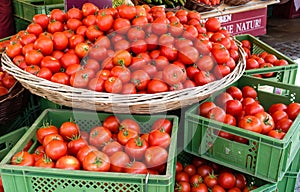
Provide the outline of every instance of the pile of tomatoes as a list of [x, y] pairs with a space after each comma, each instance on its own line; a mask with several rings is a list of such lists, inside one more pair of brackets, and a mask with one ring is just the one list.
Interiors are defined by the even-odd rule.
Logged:
[[[285, 66], [289, 64], [287, 60], [283, 59], [278, 59], [276, 55], [264, 51], [258, 54], [252, 54], [251, 51], [253, 45], [252, 45], [251, 41], [247, 40], [242, 40], [241, 43], [242, 43], [242, 47], [245, 51], [247, 55], [246, 58], [246, 70], [251, 69], [267, 68], [277, 66]], [[266, 78], [275, 76], [276, 73], [274, 72], [270, 72], [268, 73], [255, 75], [257, 76]]]
[[[240, 89], [235, 86], [231, 86], [224, 92], [215, 97], [213, 101], [208, 101], [201, 103], [198, 109], [199, 115], [221, 122], [247, 130], [254, 132], [264, 134], [279, 139], [283, 139], [286, 133], [289, 129], [300, 112], [300, 103], [295, 102], [287, 105], [282, 103], [274, 103], [266, 111], [257, 98], [257, 91], [253, 88], [249, 86], [245, 86]], [[229, 133], [224, 131], [215, 132], [221, 137], [237, 141], [243, 143], [248, 143], [247, 139]]]
[[211, 6], [220, 5], [221, 1], [219, 0], [197, 0], [198, 3], [203, 3], [207, 5], [213, 5]]
[[104, 120], [102, 125], [93, 127], [89, 132], [81, 130], [77, 124], [72, 121], [68, 121], [64, 122], [58, 127], [49, 124], [39, 128], [36, 133], [37, 140], [40, 144], [33, 153], [27, 152], [33, 142], [28, 143], [23, 150], [15, 154], [11, 160], [11, 164], [15, 165], [32, 166], [73, 170], [79, 170], [107, 172], [119, 172], [139, 174], [165, 174], [165, 170], [168, 156], [168, 150], [171, 139], [170, 135], [173, 127], [171, 120], [164, 118], [157, 119], [151, 126], [149, 132], [145, 133], [141, 133], [141, 127], [135, 120], [128, 118], [121, 120], [114, 115], [110, 115]]
[[179, 161], [177, 161], [176, 166], [176, 171], [175, 182], [176, 180], [175, 188], [175, 192], [209, 192], [207, 191], [216, 192], [248, 192], [258, 187], [252, 181], [248, 181], [244, 174], [240, 173], [228, 168], [223, 167], [215, 163], [210, 162], [199, 157], [193, 156], [190, 160], [190, 162], [186, 162], [182, 163]]
[[6, 72], [2, 70], [1, 65], [0, 68], [0, 96], [2, 96], [8, 94], [11, 89], [16, 83], [16, 81], [14, 77]]
[[238, 46], [227, 30], [221, 28], [218, 19], [210, 18], [204, 23], [200, 21], [201, 17], [200, 13], [181, 9], [176, 12], [167, 12], [164, 7], [143, 5], [136, 6], [122, 5], [116, 8], [100, 9], [91, 3], [85, 3], [81, 9], [71, 8], [66, 12], [56, 9], [52, 10], [49, 15], [41, 14], [35, 15], [25, 31], [21, 31], [12, 37], [9, 44], [6, 48], [6, 53], [15, 64], [29, 73], [56, 83], [68, 85], [78, 88], [88, 89], [101, 92], [128, 94], [143, 93], [156, 93], [176, 90], [203, 85], [221, 78], [233, 71], [239, 58]]

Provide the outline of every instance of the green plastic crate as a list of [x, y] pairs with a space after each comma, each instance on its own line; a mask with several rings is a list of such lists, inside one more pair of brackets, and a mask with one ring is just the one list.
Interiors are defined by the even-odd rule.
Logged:
[[287, 172], [281, 181], [278, 182], [277, 187], [278, 192], [299, 192], [300, 188], [296, 189], [296, 184], [299, 174], [299, 172]]
[[257, 38], [249, 34], [245, 34], [243, 35], [239, 35], [235, 36], [236, 39], [240, 41], [244, 40], [248, 40], [253, 43], [252, 44], [251, 53], [254, 54], [260, 54], [260, 53], [265, 51], [269, 53], [274, 54], [279, 59], [284, 59], [288, 61], [289, 65], [285, 66], [275, 66], [271, 68], [262, 68], [256, 69], [246, 70], [244, 74], [246, 75], [263, 74], [271, 72], [275, 72], [276, 74], [274, 77], [266, 78], [265, 79], [284, 83], [295, 84], [297, 74], [297, 70], [298, 66], [297, 63], [285, 55], [263, 42]]
[[13, 1], [14, 15], [15, 15], [23, 19], [28, 21], [32, 21], [33, 16], [37, 14], [48, 14], [54, 9], [59, 9], [64, 10], [64, 0], [15, 0]]
[[[277, 185], [276, 187], [276, 183], [270, 183], [265, 181], [251, 176], [246, 174], [244, 174], [246, 178], [249, 183], [251, 182], [251, 183], [255, 184], [258, 188], [251, 191], [252, 192], [275, 192]], [[190, 164], [194, 155], [184, 151], [182, 151], [177, 157], [177, 161], [181, 162], [183, 164]]]
[[27, 126], [31, 126], [31, 125], [41, 113], [40, 107], [38, 101], [34, 95], [30, 94], [29, 97], [27, 105], [26, 105], [21, 113], [15, 118], [4, 124], [0, 124], [0, 135], [4, 135], [21, 127]]
[[22, 30], [26, 30], [27, 26], [31, 23], [30, 22], [21, 18], [17, 16], [14, 16], [15, 28], [16, 32], [18, 32]]
[[295, 156], [295, 157], [290, 166], [288, 170], [288, 172], [300, 172], [300, 149], [299, 149], [296, 155]]
[[[283, 139], [279, 140], [262, 134], [252, 132], [233, 126], [214, 121], [198, 115], [198, 108], [199, 104], [195, 104], [185, 113], [184, 134], [184, 148], [186, 151], [206, 159], [254, 176], [272, 182], [276, 182], [282, 179], [296, 155], [300, 146], [300, 114], [295, 120]], [[250, 85], [258, 90], [258, 97], [261, 104], [267, 109], [271, 104], [280, 102], [288, 104], [293, 100], [300, 103], [300, 88], [295, 86], [266, 80], [249, 76], [242, 76], [240, 80], [234, 84], [240, 88], [246, 85]], [[214, 134], [214, 130], [221, 130], [249, 139], [249, 144], [243, 144], [220, 137]], [[261, 88], [267, 86], [271, 87], [284, 89], [284, 95], [262, 91]], [[211, 97], [206, 100], [212, 100]]]
[[17, 129], [7, 134], [0, 137], [0, 162], [7, 154], [14, 146], [18, 141], [25, 133], [28, 129], [28, 127], [24, 127]]
[[35, 167], [15, 166], [9, 164], [11, 158], [16, 152], [21, 151], [28, 141], [34, 140], [34, 144], [30, 151], [37, 147], [36, 134], [37, 129], [41, 126], [45, 120], [51, 120], [54, 125], [58, 126], [72, 117], [82, 130], [88, 131], [93, 127], [100, 124], [111, 113], [101, 113], [81, 111], [46, 109], [40, 116], [1, 162], [0, 166], [3, 183], [5, 191], [14, 192], [32, 192], [41, 191], [64, 192], [76, 191], [77, 192], [83, 192], [87, 191], [92, 192], [122, 191], [139, 192], [147, 191], [150, 192], [171, 192], [174, 188], [174, 182], [176, 158], [177, 130], [178, 130], [178, 117], [174, 116], [158, 115], [120, 115], [116, 114], [121, 120], [125, 118], [133, 118], [140, 124], [142, 132], [150, 131], [152, 123], [159, 118], [166, 118], [172, 121], [173, 125], [167, 165], [165, 175], [128, 174], [124, 173], [104, 172], [95, 172], [78, 170], [48, 169]]

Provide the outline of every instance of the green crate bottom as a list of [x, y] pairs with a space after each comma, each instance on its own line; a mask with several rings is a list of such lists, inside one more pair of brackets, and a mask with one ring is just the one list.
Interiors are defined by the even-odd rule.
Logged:
[[279, 181], [277, 186], [278, 192], [299, 192], [300, 190], [299, 185], [298, 187], [297, 182], [299, 174], [300, 173], [294, 172], [287, 172], [281, 181]]

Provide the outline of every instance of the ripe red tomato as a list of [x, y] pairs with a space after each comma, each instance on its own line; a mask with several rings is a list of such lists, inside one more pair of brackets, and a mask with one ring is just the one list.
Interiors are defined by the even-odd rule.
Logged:
[[245, 116], [239, 121], [238, 126], [244, 129], [254, 132], [261, 133], [262, 131], [262, 124], [260, 120], [256, 117], [251, 115], [247, 115]]
[[212, 45], [214, 46], [213, 47], [211, 51], [211, 52], [214, 58], [218, 64], [222, 64], [228, 62], [228, 61], [230, 58], [230, 54], [228, 50], [221, 44], [216, 43]]
[[183, 181], [178, 181], [180, 182], [176, 183], [174, 192], [189, 192], [191, 191], [191, 187], [189, 182]]
[[292, 120], [287, 118], [284, 118], [276, 122], [275, 127], [276, 128], [274, 129], [281, 130], [286, 133], [287, 133], [293, 123], [293, 122]]
[[45, 14], [37, 14], [33, 16], [32, 20], [33, 22], [38, 24], [44, 29], [46, 29], [49, 23], [49, 17]]
[[76, 123], [72, 122], [67, 122], [69, 121], [62, 123], [59, 129], [59, 134], [67, 141], [71, 140], [74, 137], [78, 136], [80, 134], [80, 130], [79, 126]]
[[197, 168], [197, 174], [199, 174], [202, 178], [206, 178], [204, 177], [210, 174], [212, 174], [213, 170], [214, 169], [210, 166], [206, 164], [202, 165]]
[[50, 80], [53, 82], [66, 85], [69, 85], [69, 77], [66, 73], [62, 72], [56, 72], [58, 73], [54, 73], [51, 78]]
[[53, 168], [55, 167], [55, 163], [48, 157], [46, 155], [44, 156], [43, 156], [37, 160], [35, 161], [34, 166], [38, 167], [49, 168]]
[[268, 136], [278, 139], [283, 139], [286, 133], [281, 130], [279, 130], [273, 129], [275, 130], [271, 130], [268, 134]]
[[191, 46], [185, 46], [180, 49], [178, 53], [178, 57], [185, 65], [189, 65], [194, 63], [198, 60], [199, 56], [199, 52], [198, 51], [195, 47]]
[[273, 104], [269, 107], [268, 112], [269, 114], [273, 115], [273, 113], [275, 113], [277, 111], [286, 111], [287, 107], [288, 106], [282, 103], [275, 103]]
[[180, 172], [183, 171], [183, 166], [181, 162], [177, 161], [176, 164], [176, 176], [177, 174], [178, 173]]
[[111, 93], [120, 93], [122, 90], [123, 84], [120, 78], [116, 77], [109, 77], [108, 79], [104, 81], [104, 88], [106, 92]]
[[183, 72], [180, 67], [174, 64], [169, 64], [171, 65], [167, 65], [163, 70], [163, 78], [164, 82], [165, 82], [170, 85], [173, 85], [179, 83], [183, 78]]
[[46, 125], [41, 127], [37, 130], [36, 135], [37, 139], [41, 145], [42, 143], [43, 145], [43, 140], [45, 136], [53, 133], [58, 133], [58, 128], [56, 126], [52, 125]]
[[126, 165], [130, 163], [130, 157], [125, 152], [121, 151], [118, 151], [114, 153], [109, 157], [111, 166], [110, 169], [110, 171], [115, 172], [124, 172]]
[[127, 143], [125, 145], [124, 149], [127, 154], [133, 159], [138, 160], [143, 160], [145, 152], [149, 145], [147, 141], [146, 141], [140, 137], [136, 137], [138, 138], [133, 138], [129, 139]]
[[50, 81], [52, 76], [52, 74], [51, 70], [45, 67], [41, 67], [43, 68], [39, 68], [41, 69], [37, 72], [36, 76], [42, 78], [46, 79]]
[[288, 118], [288, 114], [284, 111], [278, 110], [280, 111], [277, 111], [273, 113], [271, 114], [273, 115], [271, 115], [273, 119], [275, 124], [280, 120], [286, 118]]
[[109, 115], [111, 116], [106, 117], [103, 122], [103, 126], [107, 128], [113, 133], [118, 133], [120, 125], [120, 122], [117, 116], [113, 115]]
[[215, 80], [215, 78], [213, 74], [209, 72], [203, 71], [200, 70], [200, 71], [195, 74], [194, 79], [195, 83], [199, 86], [201, 86], [209, 83]]
[[254, 99], [258, 98], [257, 97], [257, 93], [255, 89], [249, 86], [244, 86], [242, 89], [243, 97], [246, 98], [246, 97], [250, 97]]
[[67, 156], [63, 156], [57, 160], [55, 164], [55, 168], [70, 170], [80, 170], [80, 164], [79, 160], [75, 157], [74, 156], [66, 155]]
[[123, 146], [117, 141], [110, 141], [107, 143], [105, 143], [101, 151], [108, 155], [109, 156], [110, 156], [114, 153], [118, 151], [123, 151]]
[[55, 161], [64, 156], [67, 154], [67, 145], [64, 141], [58, 140], [52, 140], [52, 141], [48, 143], [45, 147], [45, 154], [50, 158]]
[[230, 86], [226, 91], [228, 93], [232, 96], [233, 99], [240, 100], [240, 102], [243, 97], [242, 92], [238, 87], [234, 86]]
[[220, 29], [221, 25], [220, 21], [215, 17], [210, 17], [210, 19], [209, 17], [205, 23], [205, 27], [207, 30], [212, 32], [216, 32]]
[[125, 145], [129, 140], [133, 138], [137, 138], [138, 136], [138, 132], [134, 130], [130, 129], [121, 129], [117, 135], [117, 140], [120, 144]]
[[157, 119], [152, 125], [151, 129], [152, 131], [155, 130], [162, 130], [170, 135], [172, 131], [172, 123], [169, 119], [163, 118], [159, 118], [161, 119]]
[[255, 115], [262, 123], [262, 129], [261, 133], [263, 134], [267, 134], [270, 131], [275, 128], [275, 126], [272, 116], [266, 112], [258, 112], [260, 113], [256, 113]]
[[203, 71], [210, 71], [214, 68], [215, 64], [215, 62], [212, 56], [208, 55], [201, 55], [197, 61], [196, 64], [198, 68], [199, 69]]
[[254, 58], [248, 58], [246, 61], [246, 68], [247, 70], [251, 69], [255, 69], [259, 68], [260, 65], [259, 64]]
[[299, 114], [300, 112], [300, 103], [295, 103], [297, 102], [293, 103], [292, 103], [288, 105], [286, 111], [288, 115], [291, 120], [295, 120]]
[[126, 165], [125, 170], [124, 168], [125, 173], [136, 174], [146, 174], [148, 172], [147, 169], [146, 165], [142, 162], [137, 161], [134, 161], [130, 162], [130, 163]]
[[213, 174], [206, 175], [204, 178], [204, 183], [208, 186], [206, 187], [212, 188], [216, 185], [218, 184], [218, 177], [212, 173]]
[[89, 141], [90, 144], [100, 149], [104, 143], [109, 142], [112, 137], [112, 134], [110, 130], [102, 126], [95, 126], [90, 130]]
[[230, 94], [226, 92], [223, 92], [221, 93], [214, 98], [214, 101], [216, 105], [225, 109], [226, 107], [226, 105], [227, 101], [232, 100], [233, 100], [233, 98]]
[[55, 58], [51, 56], [46, 56], [41, 60], [40, 67], [44, 67], [50, 69], [52, 73], [54, 73], [59, 72], [61, 68], [61, 64], [60, 64], [59, 60], [58, 60]]
[[211, 101], [207, 101], [202, 103], [199, 105], [198, 111], [199, 115], [204, 116], [202, 117], [207, 117], [208, 113], [211, 109], [216, 107], [215, 103]]
[[51, 55], [53, 51], [54, 47], [53, 42], [50, 38], [46, 37], [39, 37], [34, 43], [34, 49], [41, 51], [42, 54], [45, 55]]
[[245, 114], [248, 115], [254, 115], [258, 113], [264, 112], [264, 110], [263, 106], [255, 102], [250, 104], [249, 104], [245, 106], [244, 105]]
[[79, 150], [85, 146], [89, 145], [88, 144], [87, 140], [86, 140], [80, 136], [76, 136], [78, 137], [74, 137], [71, 141], [69, 141], [67, 145], [68, 149], [68, 153], [74, 156], [76, 156]]
[[27, 65], [37, 65], [39, 66], [44, 56], [43, 55], [40, 51], [36, 50], [29, 50], [25, 55], [25, 60]]
[[47, 144], [53, 140], [57, 140], [64, 141], [63, 137], [57, 133], [51, 133], [53, 134], [49, 134], [44, 137], [42, 145], [45, 147]]
[[82, 163], [85, 157], [92, 151], [98, 151], [98, 150], [95, 146], [91, 145], [87, 145], [87, 146], [82, 147], [78, 152], [76, 156], [78, 160]]
[[155, 131], [151, 131], [149, 135], [148, 141], [150, 146], [160, 146], [166, 149], [170, 144], [171, 139], [170, 135], [163, 130], [153, 130]]
[[160, 80], [157, 79], [153, 79], [149, 81], [147, 88], [147, 92], [151, 94], [163, 92], [169, 91], [167, 90], [169, 89], [167, 84], [164, 82]]
[[167, 150], [159, 146], [150, 146], [150, 147], [146, 149], [145, 156], [145, 162], [148, 168], [154, 168], [162, 165], [166, 163], [167, 162], [168, 154]]
[[224, 118], [225, 120], [226, 113], [223, 109], [219, 107], [214, 107], [216, 108], [212, 108], [211, 111], [210, 109], [207, 115], [208, 118], [211, 119], [216, 120], [214, 121], [224, 122]]
[[240, 190], [244, 189], [247, 185], [247, 181], [245, 176], [244, 175], [240, 173], [236, 173], [235, 175], [236, 181], [235, 187], [239, 188]]
[[223, 188], [228, 189], [233, 188], [235, 186], [236, 182], [235, 174], [234, 176], [231, 172], [227, 172], [225, 171], [221, 173], [220, 173], [218, 177], [218, 181], [219, 185], [221, 185]]
[[105, 32], [110, 30], [113, 26], [113, 23], [114, 19], [112, 15], [108, 14], [102, 14], [104, 15], [98, 14], [98, 16], [96, 18], [96, 23], [98, 27], [100, 30]]
[[236, 116], [240, 114], [242, 112], [243, 108], [242, 103], [238, 100], [228, 100], [225, 105], [226, 105], [226, 113], [228, 113], [234, 116]]
[[91, 152], [87, 154], [82, 163], [83, 170], [94, 171], [106, 172], [110, 170], [110, 160], [108, 156], [104, 153], [96, 150], [95, 151], [91, 151]]
[[29, 166], [33, 166], [35, 161], [34, 156], [28, 152], [24, 151], [21, 151], [13, 155], [12, 160], [11, 158], [11, 163], [12, 165]]

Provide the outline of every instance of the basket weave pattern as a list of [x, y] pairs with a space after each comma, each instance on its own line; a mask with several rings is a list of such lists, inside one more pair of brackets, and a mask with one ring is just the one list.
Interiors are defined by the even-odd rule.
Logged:
[[185, 8], [190, 10], [194, 10], [198, 12], [204, 12], [213, 10], [220, 6], [223, 2], [221, 1], [222, 2], [218, 5], [216, 5], [214, 6], [203, 3], [201, 3], [196, 0], [186, 0], [186, 2], [184, 6]]
[[108, 112], [110, 112], [144, 114], [158, 113], [181, 108], [195, 103], [208, 97], [213, 93], [226, 87], [239, 79], [245, 70], [245, 55], [240, 45], [239, 47], [240, 59], [233, 71], [228, 75], [219, 80], [206, 84], [206, 85], [174, 91], [152, 94], [128, 94], [130, 95], [115, 94], [103, 92], [97, 92], [90, 90], [73, 87], [52, 82], [38, 77], [23, 70], [14, 65], [6, 54], [3, 54], [2, 59], [3, 67], [7, 72], [11, 74], [26, 88], [32, 93], [45, 98], [55, 103], [66, 106], [76, 108]]
[[252, 0], [224, 0], [224, 3], [228, 5], [233, 6], [243, 5], [251, 1]]

